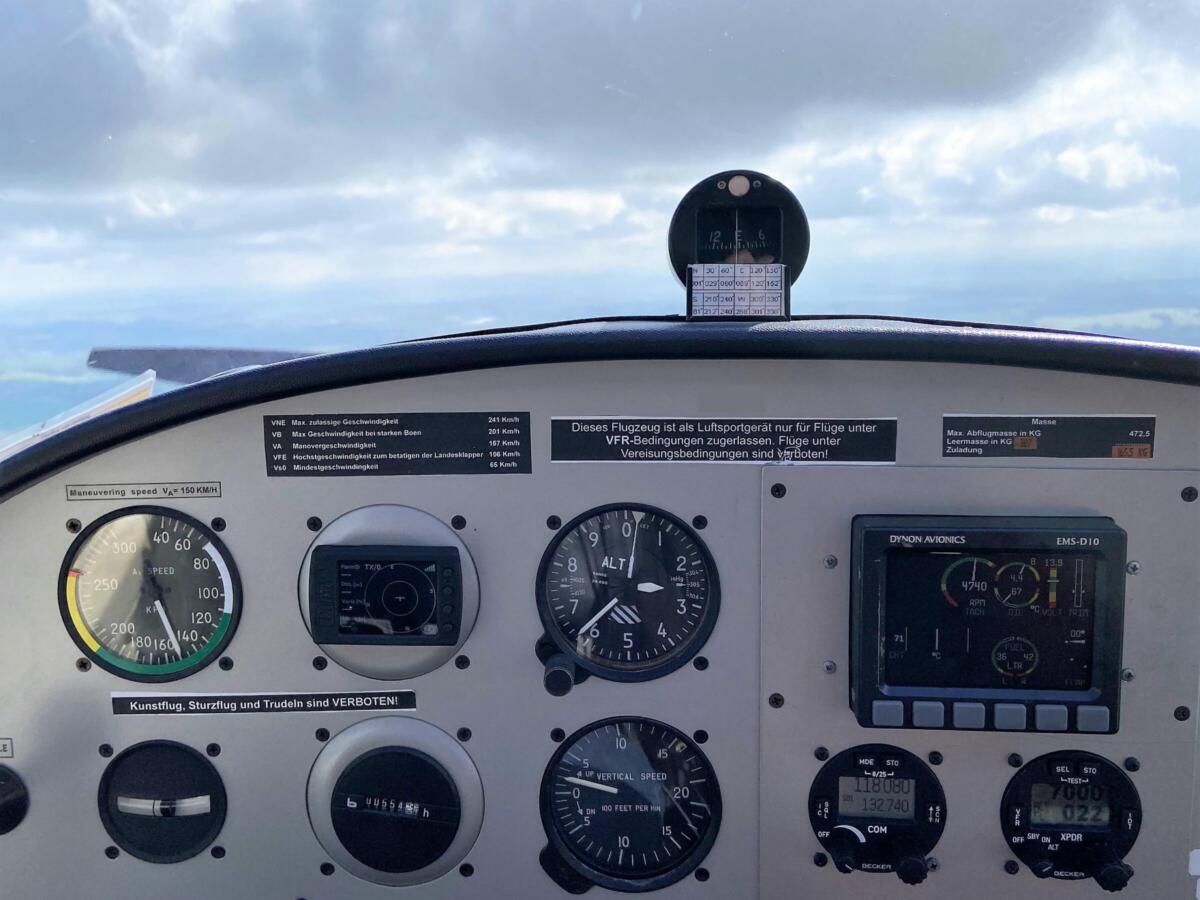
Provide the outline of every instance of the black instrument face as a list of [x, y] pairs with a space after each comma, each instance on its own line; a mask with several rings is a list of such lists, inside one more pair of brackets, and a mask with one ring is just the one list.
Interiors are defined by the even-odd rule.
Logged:
[[1002, 829], [1013, 853], [1038, 876], [1070, 880], [1113, 877], [1126, 881], [1131, 873], [1120, 863], [1139, 837], [1142, 812], [1140, 797], [1131, 780], [1119, 767], [1100, 756], [1082, 751], [1060, 751], [1032, 759], [1013, 777], [1005, 791], [1001, 808]]
[[353, 761], [337, 779], [331, 801], [332, 823], [338, 839], [355, 859], [375, 870], [390, 873], [414, 872], [432, 864], [446, 852], [457, 834], [461, 817], [459, 793], [451, 777], [439, 763], [425, 753], [411, 748], [387, 747], [371, 751]]
[[574, 871], [592, 883], [615, 890], [640, 891], [659, 888], [680, 880], [698, 866], [714, 843], [721, 820], [721, 798], [716, 776], [703, 752], [691, 739], [659, 721], [633, 717], [608, 719], [590, 725], [567, 738], [548, 765], [542, 780], [541, 815], [551, 846]]
[[795, 282], [807, 260], [810, 243], [810, 230], [803, 208], [793, 193], [782, 183], [759, 172], [734, 170], [715, 174], [692, 187], [681, 201], [674, 214], [669, 228], [668, 249], [673, 269], [681, 282], [687, 284], [687, 265], [701, 263], [764, 264], [771, 263], [787, 265], [790, 282]]
[[76, 644], [96, 664], [127, 679], [152, 682], [179, 679], [204, 667], [216, 659], [232, 637], [240, 612], [240, 586], [235, 565], [223, 545], [205, 525], [181, 513], [159, 507], [133, 507], [112, 512], [89, 525], [73, 543], [60, 572], [59, 597], [62, 618]]
[[680, 667], [699, 650], [715, 625], [720, 597], [718, 578], [712, 558], [698, 536], [674, 516], [652, 507], [632, 504], [606, 506], [586, 512], [563, 527], [544, 554], [537, 581], [539, 612], [548, 635], [560, 648], [575, 658], [579, 666], [604, 678], [625, 681], [647, 680]]
[[930, 853], [941, 837], [946, 821], [946, 801], [940, 782], [928, 766], [911, 753], [891, 745], [874, 744], [855, 747], [837, 754], [822, 767], [810, 788], [809, 805], [810, 822], [819, 841], [830, 854], [838, 871], [898, 872], [908, 881], [908, 873], [900, 870], [905, 864], [918, 867], [920, 877], [924, 878], [924, 857]]
[[309, 579], [309, 608], [313, 639], [319, 644], [377, 644], [397, 646], [454, 646], [459, 640], [462, 612], [461, 561], [456, 547], [359, 546], [325, 545], [313, 550]]
[[116, 845], [136, 858], [155, 863], [174, 863], [193, 857], [209, 846], [221, 830], [226, 814], [226, 796], [222, 780], [210, 761], [192, 748], [172, 741], [155, 740], [137, 744], [122, 752], [110, 762], [101, 779], [98, 796], [99, 812], [102, 823]]

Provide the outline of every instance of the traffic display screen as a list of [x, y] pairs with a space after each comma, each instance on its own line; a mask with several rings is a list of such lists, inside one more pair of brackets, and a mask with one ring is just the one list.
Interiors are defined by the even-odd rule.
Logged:
[[887, 553], [881, 643], [883, 682], [889, 686], [1058, 690], [1071, 691], [1088, 690], [1092, 685], [1098, 558], [1087, 553], [1006, 552], [970, 549], [947, 551], [899, 549]]

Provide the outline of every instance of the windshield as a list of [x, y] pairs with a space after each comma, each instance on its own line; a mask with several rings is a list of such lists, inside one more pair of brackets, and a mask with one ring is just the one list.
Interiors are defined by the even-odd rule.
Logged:
[[688, 0], [595, 0], [591, 2], [257, 3], [226, 0], [80, 2], [0, 4], [0, 436], [52, 416], [129, 378], [86, 366], [94, 346], [255, 348], [298, 353], [342, 349], [442, 332], [596, 315], [679, 313], [685, 298], [667, 263], [666, 230], [674, 206], [692, 184], [721, 169], [752, 168], [779, 178], [799, 196], [812, 223], [812, 253], [791, 300], [793, 314], [886, 314], [1030, 324], [1200, 345], [1200, 153], [1200, 9], [1195, 2], [1010, 1], [983, 5], [933, 0], [762, 3], [749, 7]]

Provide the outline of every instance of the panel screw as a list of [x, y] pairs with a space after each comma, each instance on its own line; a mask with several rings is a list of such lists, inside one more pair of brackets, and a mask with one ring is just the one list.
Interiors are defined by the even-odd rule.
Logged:
[[556, 515], [552, 515], [547, 518], [546, 523], [547, 527], [551, 530], [558, 530], [561, 526], [562, 522], [560, 517]]
[[1124, 760], [1124, 766], [1127, 771], [1132, 772], [1136, 772], [1140, 770], [1140, 761], [1135, 757], [1129, 757]]
[[[215, 517], [211, 520], [210, 524], [214, 531], [221, 532], [225, 530], [227, 522], [221, 517]], [[224, 855], [224, 851], [222, 849], [222, 855]]]
[[314, 516], [308, 518], [306, 524], [308, 529], [313, 532], [317, 532], [321, 530], [323, 524], [321, 518]]
[[1141, 563], [1135, 560], [1130, 560], [1126, 566], [1126, 572], [1131, 575], [1137, 575], [1141, 570]]
[[1184, 706], [1179, 706], [1174, 711], [1174, 715], [1175, 719], [1181, 722], [1187, 721], [1190, 717], [1190, 711], [1188, 707]]
[[330, 876], [334, 874], [335, 868], [333, 864], [328, 862], [321, 863], [320, 869], [321, 875]]
[[702, 729], [698, 729], [692, 735], [697, 744], [703, 744], [707, 742], [709, 738], [708, 732]]
[[327, 667], [328, 663], [327, 659], [321, 655], [313, 658], [312, 664], [315, 670], [322, 671]]
[[224, 847], [218, 845], [213, 847], [211, 850], [212, 857], [216, 859], [222, 859], [226, 856], [226, 851]]
[[112, 746], [106, 743], [100, 745], [98, 749], [99, 754], [104, 758], [108, 758], [112, 756], [114, 751]]
[[78, 533], [82, 528], [80, 520], [73, 518], [66, 521], [66, 529], [73, 534]]
[[830, 569], [836, 568], [838, 564], [838, 558], [834, 555], [831, 554], [824, 557], [823, 562], [825, 568]]
[[834, 674], [837, 670], [837, 665], [835, 661], [831, 660], [825, 660], [822, 665], [823, 672], [826, 674]]
[[928, 756], [928, 760], [932, 765], [937, 766], [941, 765], [944, 761], [944, 757], [942, 753], [936, 750], [930, 752]]
[[324, 742], [328, 741], [330, 737], [330, 731], [326, 728], [322, 727], [315, 730], [315, 738], [320, 742]]
[[814, 757], [819, 761], [826, 761], [829, 757], [829, 751], [825, 746], [820, 746], [814, 749]]
[[459, 868], [459, 872], [462, 877], [471, 877], [474, 873], [474, 868], [472, 864], [468, 863], [463, 863]]
[[1013, 768], [1020, 768], [1023, 764], [1023, 759], [1020, 754], [1013, 753], [1008, 756], [1008, 764]]
[[782, 707], [785, 702], [783, 695], [778, 693], [773, 693], [768, 697], [768, 702], [771, 707], [777, 709]]
[[814, 854], [813, 859], [814, 864], [818, 867], [825, 867], [828, 863], [828, 856], [823, 852], [818, 852]]
[[565, 731], [560, 728], [553, 728], [550, 733], [551, 740], [555, 742], [562, 742], [565, 738]]
[[209, 743], [206, 748], [206, 752], [209, 757], [216, 757], [220, 755], [221, 751], [220, 745], [216, 743]]
[[1121, 679], [1125, 682], [1132, 682], [1135, 678], [1135, 674], [1133, 670], [1129, 668], [1126, 668], [1121, 671]]
[[111, 860], [115, 860], [119, 857], [120, 853], [119, 849], [114, 846], [109, 846], [104, 851], [107, 858]]
[[218, 664], [221, 670], [228, 671], [234, 667], [234, 661], [229, 656], [224, 656], [220, 658]]
[[773, 497], [777, 499], [782, 498], [787, 494], [787, 487], [781, 483], [776, 483], [771, 486], [770, 492]]
[[706, 528], [708, 521], [704, 515], [698, 515], [693, 518], [692, 523], [693, 527], [698, 530], [702, 530]]
[[1194, 486], [1187, 486], [1181, 492], [1181, 497], [1184, 502], [1194, 502], [1200, 494], [1200, 491]]
[[456, 515], [452, 517], [451, 522], [452, 527], [456, 530], [461, 530], [465, 528], [467, 523], [465, 518], [461, 515]]
[[693, 663], [694, 668], [699, 671], [705, 671], [709, 666], [709, 662], [707, 658], [703, 656], [698, 656], [694, 658]]
[[472, 736], [472, 730], [466, 727], [462, 727], [457, 730], [457, 737], [460, 742], [466, 742], [470, 740]]
[[455, 660], [455, 664], [458, 669], [463, 670], [467, 669], [471, 664], [470, 658], [465, 655], [458, 655]]
[[91, 662], [85, 658], [79, 658], [76, 662], [76, 668], [81, 672], [88, 672], [92, 666]]
[[701, 882], [705, 882], [709, 880], [710, 874], [708, 870], [702, 867], [695, 870], [695, 878]]
[[930, 857], [926, 859], [926, 865], [929, 872], [935, 872], [940, 868], [940, 864], [936, 857]]
[[1010, 875], [1017, 875], [1020, 870], [1020, 866], [1018, 862], [1010, 859], [1005, 862], [1004, 867], [1005, 872]]

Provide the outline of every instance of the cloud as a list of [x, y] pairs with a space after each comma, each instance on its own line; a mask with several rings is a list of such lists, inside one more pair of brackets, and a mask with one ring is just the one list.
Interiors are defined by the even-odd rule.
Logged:
[[1200, 328], [1200, 307], [1154, 307], [1117, 312], [1111, 312], [1071, 316], [1045, 316], [1036, 321], [1039, 326], [1069, 330], [1084, 331], [1088, 330], [1121, 333], [1132, 331], [1153, 331], [1168, 328]]

